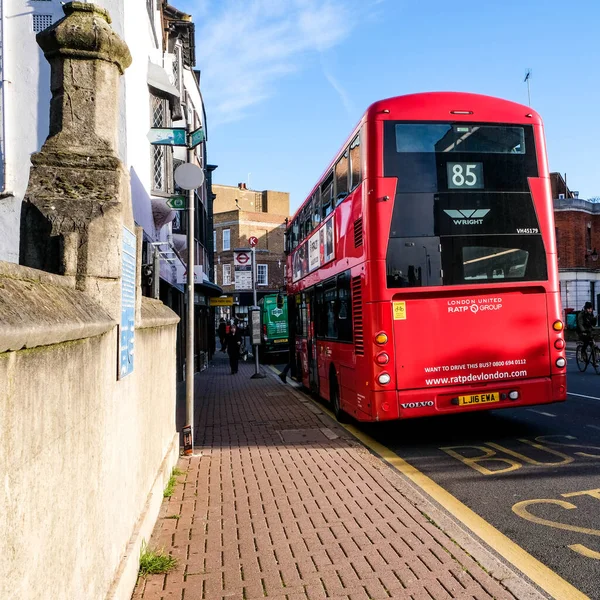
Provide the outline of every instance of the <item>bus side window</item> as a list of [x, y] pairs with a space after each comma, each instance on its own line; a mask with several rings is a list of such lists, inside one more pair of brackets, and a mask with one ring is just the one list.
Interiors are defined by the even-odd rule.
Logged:
[[324, 289], [324, 316], [326, 320], [326, 326], [325, 337], [332, 339], [338, 339], [338, 329], [337, 306], [337, 292], [335, 280]]
[[321, 208], [319, 190], [317, 190], [313, 196], [311, 204], [312, 206], [312, 223], [313, 229], [317, 228], [321, 221]]
[[348, 271], [339, 275], [337, 279], [338, 303], [336, 314], [337, 314], [338, 330], [338, 339], [342, 341], [347, 341], [351, 342], [353, 338], [352, 325], [351, 290], [350, 289], [350, 275]]
[[293, 223], [292, 226], [292, 237], [291, 244], [292, 250], [296, 248], [298, 246], [300, 237], [299, 226], [298, 218], [296, 218]]
[[349, 155], [350, 163], [350, 191], [354, 190], [358, 186], [361, 181], [360, 139], [360, 134], [355, 138], [350, 145], [350, 157]]
[[320, 186], [322, 206], [322, 217], [324, 218], [328, 216], [333, 210], [333, 172], [331, 172], [326, 178]]
[[315, 328], [315, 332], [317, 337], [325, 337], [326, 330], [325, 327], [326, 322], [324, 318], [324, 308], [323, 289], [322, 285], [318, 285], [316, 289], [315, 298], [315, 311], [314, 316]]
[[349, 190], [348, 185], [348, 152], [347, 148], [342, 157], [337, 163], [335, 167], [335, 206], [339, 205], [348, 195]]

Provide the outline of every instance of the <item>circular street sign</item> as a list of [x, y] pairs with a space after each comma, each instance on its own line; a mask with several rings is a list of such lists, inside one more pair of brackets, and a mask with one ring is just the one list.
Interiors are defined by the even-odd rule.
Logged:
[[177, 185], [185, 190], [191, 190], [200, 187], [204, 181], [204, 173], [202, 169], [196, 165], [191, 163], [184, 163], [177, 167], [174, 173], [174, 178]]
[[253, 236], [249, 238], [249, 243], [251, 247], [255, 247], [258, 243], [258, 238], [254, 236]]
[[250, 259], [250, 257], [245, 253], [241, 252], [237, 254], [237, 262], [241, 264], [241, 265], [245, 265]]

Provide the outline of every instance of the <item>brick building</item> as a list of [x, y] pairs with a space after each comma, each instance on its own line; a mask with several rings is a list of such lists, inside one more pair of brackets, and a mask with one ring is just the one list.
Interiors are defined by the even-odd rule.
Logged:
[[587, 201], [578, 197], [578, 193], [570, 190], [562, 176], [557, 173], [551, 173], [551, 179], [557, 242], [559, 274], [562, 304], [564, 308], [580, 309], [586, 301], [591, 301], [596, 311], [600, 306], [600, 265], [598, 249], [600, 249], [600, 203]]
[[258, 238], [256, 253], [258, 299], [267, 293], [277, 293], [284, 284], [285, 255], [284, 250], [284, 240], [285, 222], [289, 215], [289, 193], [268, 190], [258, 191], [247, 189], [245, 184], [230, 186], [213, 184], [214, 201], [213, 206], [214, 213], [215, 281], [223, 290], [225, 295], [232, 297], [233, 307], [221, 309], [220, 314], [226, 317], [236, 316], [244, 319], [253, 301], [253, 295], [245, 272], [240, 270], [236, 271], [234, 263], [234, 251], [250, 250], [249, 238], [253, 236]]

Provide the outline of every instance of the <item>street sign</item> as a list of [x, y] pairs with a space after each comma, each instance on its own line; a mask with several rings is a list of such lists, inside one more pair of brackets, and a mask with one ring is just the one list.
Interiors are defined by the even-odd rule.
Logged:
[[187, 207], [187, 201], [186, 196], [182, 195], [178, 195], [180, 196], [176, 196], [169, 198], [166, 202], [167, 206], [173, 210], [185, 210]]
[[147, 137], [152, 145], [187, 146], [186, 133], [186, 128], [151, 128], [147, 135]]
[[249, 239], [249, 243], [251, 247], [256, 247], [254, 246], [258, 245], [258, 238], [254, 236], [251, 236]]
[[188, 143], [188, 147], [191, 149], [195, 148], [198, 145], [205, 139], [204, 131], [202, 126], [189, 134]]
[[239, 267], [250, 266], [251, 258], [249, 252], [243, 251], [234, 252], [234, 267]]
[[209, 298], [209, 306], [232, 306], [233, 304], [233, 298], [232, 296], [229, 296], [225, 297], [213, 297]]

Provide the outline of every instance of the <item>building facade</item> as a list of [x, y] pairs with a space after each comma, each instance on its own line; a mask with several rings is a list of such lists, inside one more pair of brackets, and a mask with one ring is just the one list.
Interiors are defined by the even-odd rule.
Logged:
[[[180, 192], [175, 185], [173, 174], [177, 166], [188, 159], [186, 147], [152, 146], [147, 137], [151, 127], [188, 127], [203, 130], [203, 139], [191, 154], [191, 160], [206, 171], [205, 183], [195, 193], [196, 222], [195, 237], [197, 287], [196, 368], [204, 366], [214, 343], [212, 317], [208, 307], [208, 296], [222, 292], [211, 283], [213, 253], [211, 192], [207, 152], [207, 123], [200, 87], [200, 73], [195, 68], [195, 31], [191, 17], [162, 0], [131, 1], [119, 0], [96, 0], [95, 4], [109, 11], [113, 28], [128, 45], [133, 61], [120, 81], [118, 154], [129, 172], [135, 223], [144, 229], [144, 294], [158, 296], [182, 318], [178, 340], [178, 377], [182, 379], [185, 319], [184, 287], [187, 257], [187, 225], [184, 211], [173, 211], [167, 205], [168, 198]], [[28, 181], [31, 155], [41, 147], [49, 131], [50, 77], [49, 65], [36, 42], [36, 34], [64, 16], [61, 0], [15, 0], [0, 3], [3, 12], [0, 16], [0, 192], [0, 261], [19, 262], [20, 209]]]
[[600, 203], [592, 202], [579, 198], [577, 192], [570, 191], [561, 174], [552, 173], [551, 178], [553, 195], [561, 298], [563, 309], [580, 310], [586, 301], [591, 301], [596, 311], [600, 306], [600, 265], [598, 249], [600, 249]]
[[[250, 237], [256, 237], [258, 241], [255, 251], [256, 261], [256, 286], [258, 298], [271, 293], [277, 293], [284, 285], [285, 264], [284, 243], [284, 234], [287, 220], [289, 216], [289, 193], [268, 190], [258, 191], [247, 189], [244, 183], [234, 186], [218, 185], [214, 184], [213, 189], [215, 197], [213, 206], [214, 214], [215, 281], [232, 303], [232, 307], [219, 307], [219, 317], [247, 319], [248, 307], [253, 305], [253, 296], [250, 274], [247, 264], [243, 264], [245, 255], [250, 256]], [[242, 251], [242, 261], [235, 261], [235, 254]]]

